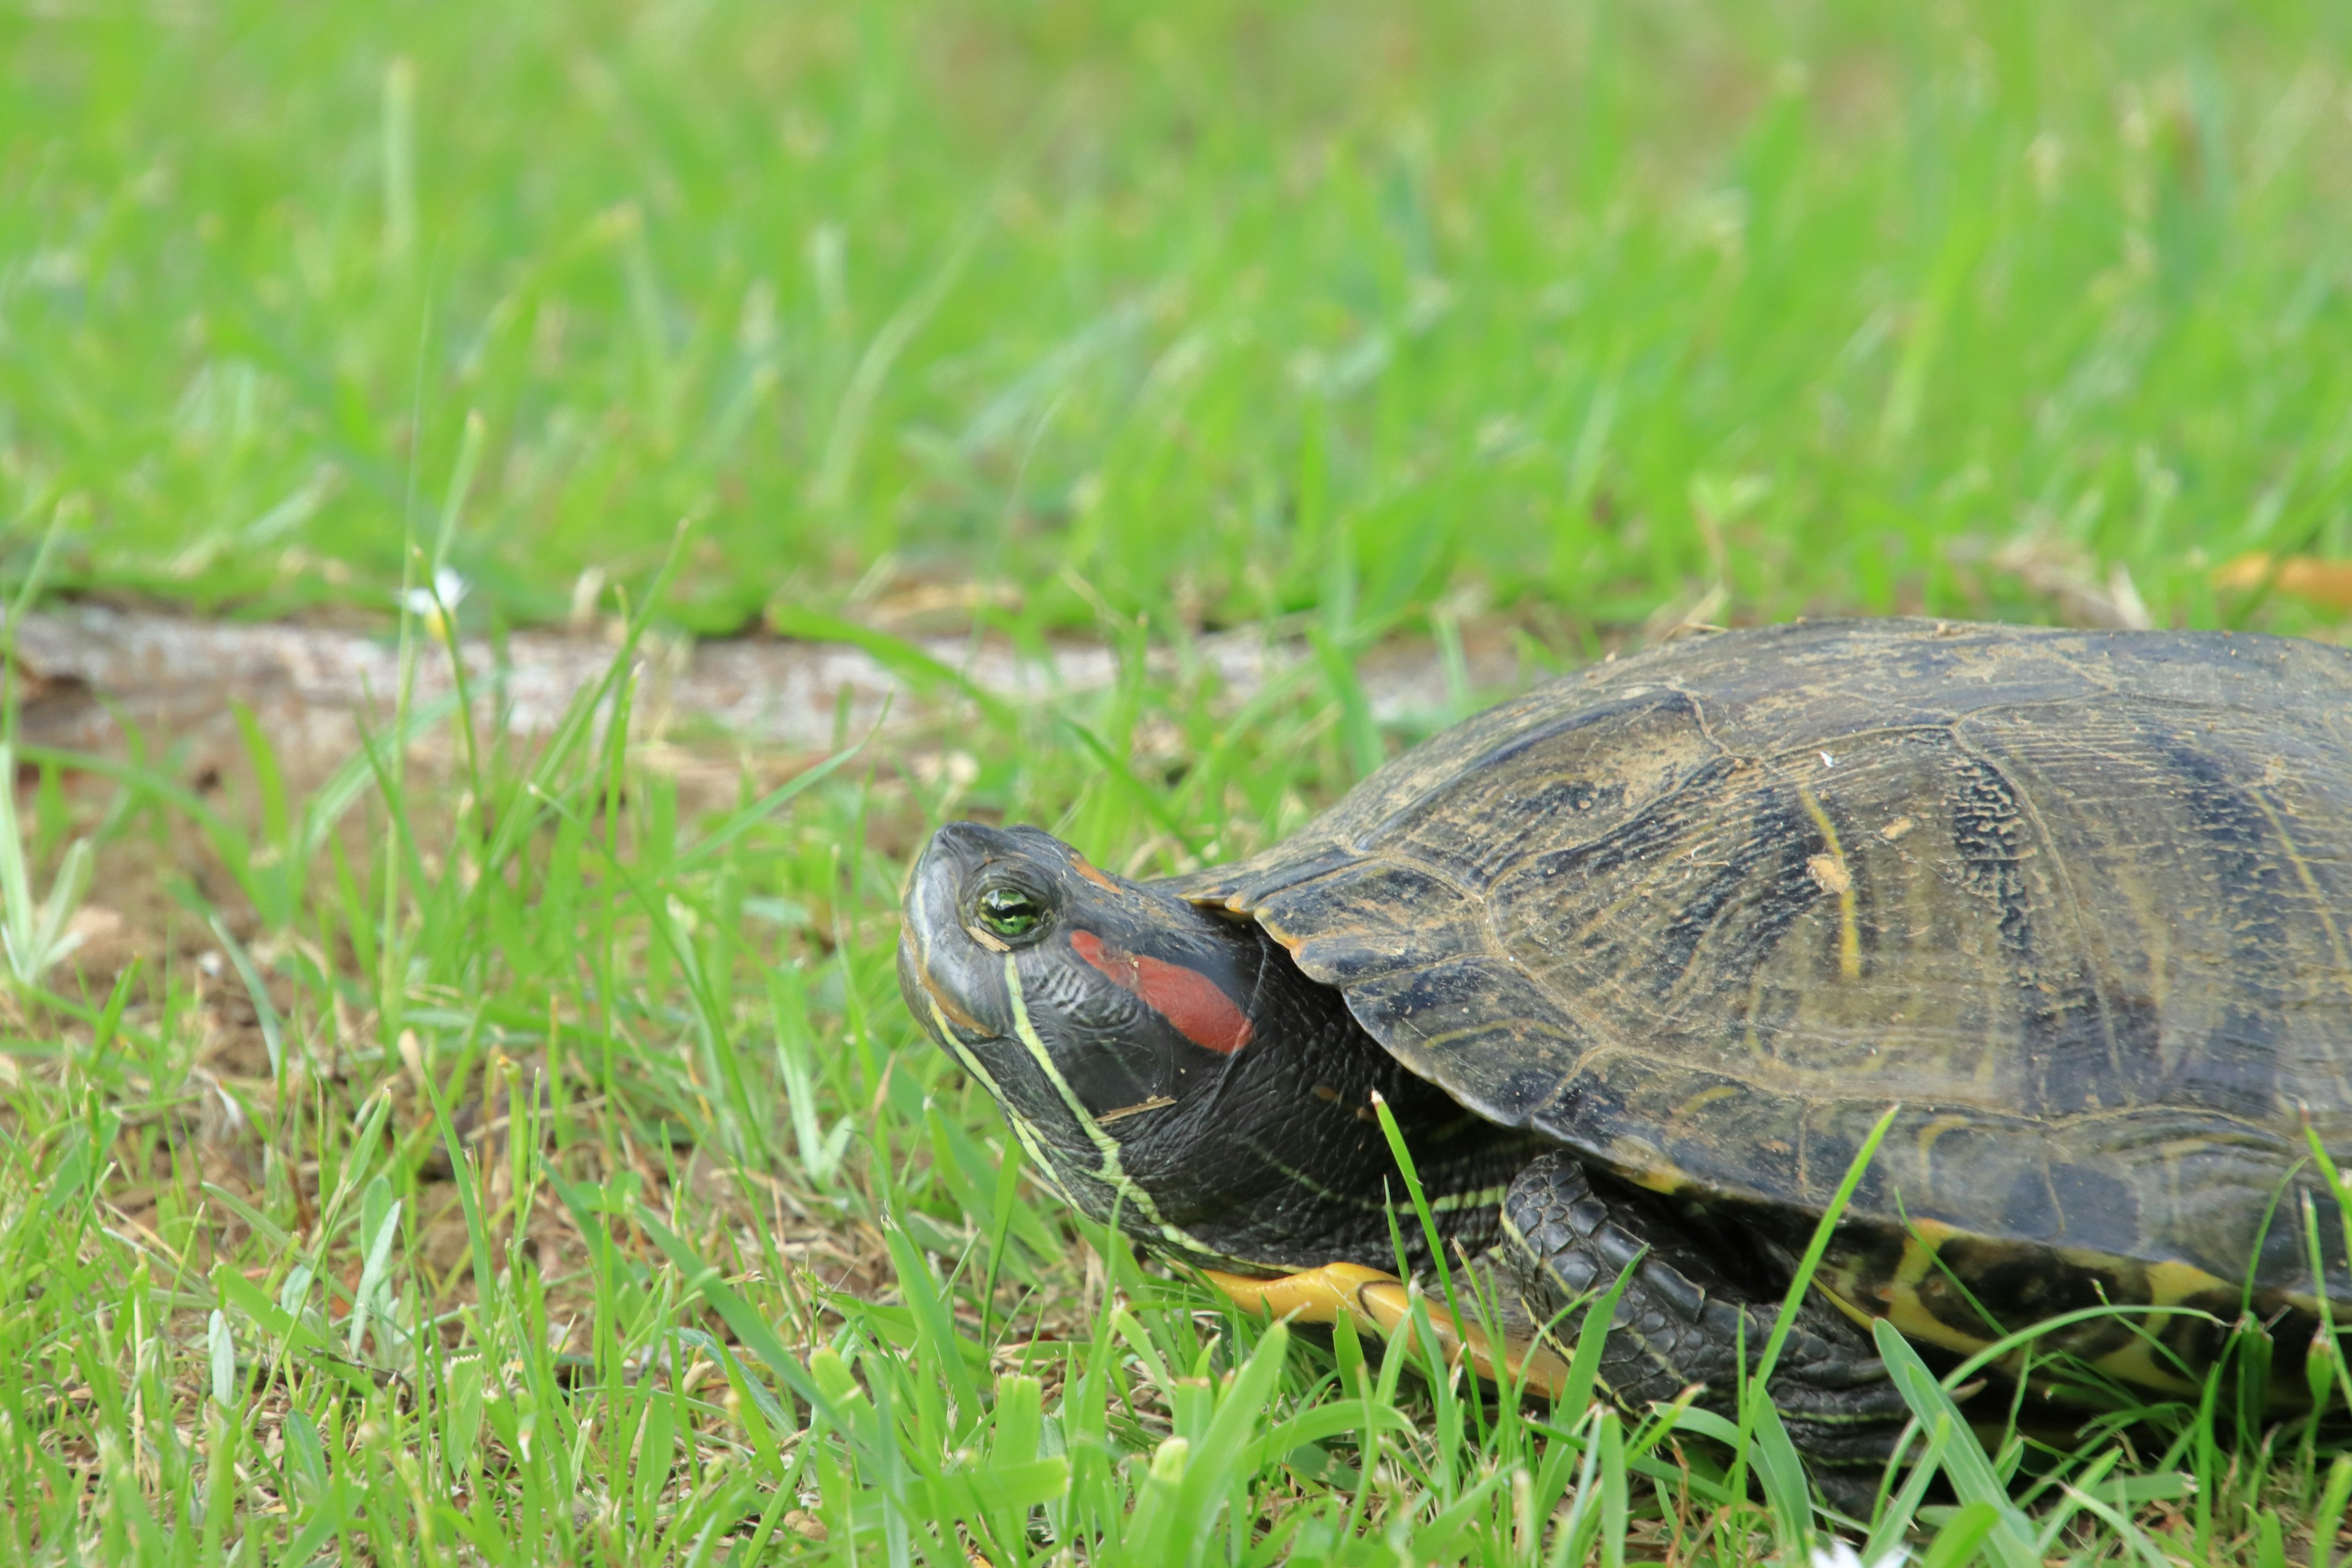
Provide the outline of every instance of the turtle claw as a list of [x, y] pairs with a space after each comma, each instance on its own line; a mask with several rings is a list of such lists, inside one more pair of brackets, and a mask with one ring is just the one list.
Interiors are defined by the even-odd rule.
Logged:
[[[1243, 1310], [1295, 1321], [1327, 1323], [1344, 1316], [1395, 1342], [1410, 1342], [1414, 1289], [1391, 1274], [1350, 1263], [1335, 1262], [1322, 1268], [1270, 1279], [1254, 1279], [1211, 1270], [1203, 1271], [1208, 1280]], [[1489, 1325], [1483, 1313], [1456, 1314], [1433, 1302], [1425, 1310], [1430, 1330], [1447, 1365], [1465, 1364], [1488, 1381], [1557, 1397], [1566, 1388], [1570, 1364], [1541, 1339], [1539, 1329], [1507, 1299], [1498, 1321]]]

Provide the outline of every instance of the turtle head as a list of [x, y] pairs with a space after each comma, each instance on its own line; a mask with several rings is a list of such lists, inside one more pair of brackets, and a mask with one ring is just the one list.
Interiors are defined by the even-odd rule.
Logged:
[[[1311, 981], [1263, 926], [1193, 906], [1164, 886], [1137, 883], [1097, 869], [1070, 847], [1036, 829], [957, 823], [940, 828], [914, 868], [905, 891], [898, 967], [905, 999], [929, 1033], [995, 1096], [1038, 1172], [1089, 1218], [1111, 1220], [1160, 1254], [1213, 1268], [1279, 1274], [1339, 1260], [1382, 1268], [1396, 1259], [1388, 1200], [1396, 1172], [1371, 1101], [1384, 1098], [1418, 1147], [1423, 1183], [1474, 1253], [1489, 1244], [1496, 1181], [1526, 1159], [1526, 1150], [1402, 1067], [1352, 1016], [1339, 990]], [[1422, 1233], [1406, 1223], [1408, 1251]]]
[[1157, 1230], [1159, 1209], [1138, 1179], [1139, 1162], [1120, 1157], [1129, 1142], [1151, 1136], [1213, 1085], [1257, 1032], [1248, 1010], [1266, 959], [1253, 927], [1211, 915], [1168, 891], [1102, 872], [1068, 846], [1038, 829], [954, 823], [940, 828], [911, 872], [905, 893], [898, 966], [902, 990], [914, 1015], [1002, 1102], [1024, 1145], [1077, 1207], [1099, 1220], [1118, 1207], [1123, 1224], [1140, 1234]]

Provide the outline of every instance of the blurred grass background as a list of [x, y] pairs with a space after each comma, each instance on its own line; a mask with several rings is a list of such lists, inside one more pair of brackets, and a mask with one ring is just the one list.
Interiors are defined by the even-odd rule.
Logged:
[[[891, 964], [899, 870], [934, 822], [961, 813], [1038, 822], [1139, 875], [1244, 853], [1287, 832], [1395, 747], [1477, 701], [1456, 633], [1478, 621], [1556, 664], [1636, 626], [1850, 610], [2082, 618], [2091, 594], [2154, 619], [2344, 635], [2350, 605], [2214, 571], [2247, 552], [2352, 558], [2352, 11], [2339, 3], [1236, 3], [351, 5], [42, 0], [0, 13], [0, 578], [20, 586], [53, 532], [47, 583], [110, 600], [391, 627], [414, 544], [455, 564], [472, 630], [634, 612], [604, 680], [543, 738], [443, 701], [358, 731], [349, 756], [239, 710], [212, 736], [121, 733], [122, 756], [0, 749], [0, 1562], [717, 1562], [1244, 1563], [1795, 1562], [1827, 1547], [1790, 1453], [1759, 1447], [1767, 1506], [1718, 1468], [1698, 1415], [1517, 1408], [1269, 1334], [1181, 1278], [1139, 1273], [1023, 1177], [996, 1108], [905, 1016]], [[2215, 1382], [2192, 1401], [2110, 1404], [2084, 1426], [1958, 1444], [1880, 1502], [1866, 1556], [1936, 1531], [1926, 1563], [2326, 1562], [2352, 1491], [2333, 1409], [2265, 1426]], [[1114, 687], [941, 716], [832, 763], [644, 742], [637, 636], [840, 626], [1112, 637]], [[1145, 640], [1274, 616], [1312, 617], [1313, 650], [1244, 701]], [[1381, 632], [1426, 622], [1448, 658], [1447, 711], [1376, 723], [1350, 661]], [[421, 611], [403, 647], [442, 658]]]
[[[1716, 619], [1835, 609], [2033, 616], [2048, 607], [1971, 561], [2021, 536], [2101, 574], [2125, 563], [2157, 620], [2214, 621], [2212, 565], [2250, 549], [2352, 554], [2352, 11], [2335, 4], [1700, 3], [982, 4], [289, 6], [209, 3], [12, 5], [0, 19], [0, 502], [20, 574], [40, 530], [62, 521], [67, 584], [246, 615], [390, 610], [406, 540], [464, 512], [453, 550], [476, 622], [560, 619], [600, 581], [648, 572], [682, 516], [698, 533], [667, 615], [706, 636], [753, 627], [777, 605], [854, 609], [895, 593], [1042, 630], [1094, 619], [1102, 604], [1193, 626], [1315, 607], [1345, 626], [1444, 604], [1545, 614], [1567, 638], [1722, 584]], [[2267, 624], [2307, 630], [2313, 613], [2287, 602]]]

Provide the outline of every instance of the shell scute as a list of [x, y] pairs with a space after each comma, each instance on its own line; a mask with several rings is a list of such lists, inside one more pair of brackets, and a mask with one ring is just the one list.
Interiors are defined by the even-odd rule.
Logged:
[[1524, 727], [1462, 760], [1456, 775], [1399, 805], [1370, 828], [1371, 841], [1442, 870], [1463, 884], [1483, 889], [1523, 858], [1606, 836], [1651, 805], [1720, 763], [1720, 750], [1706, 735], [1696, 708], [1683, 692], [1656, 689], [1562, 714], [1549, 722]]
[[[1579, 1059], [1592, 1045], [1573, 1016], [1559, 1013], [1507, 960], [1479, 952], [1413, 971], [1393, 971], [1347, 990], [1350, 1011], [1411, 1069], [1440, 1083], [1467, 1106], [1503, 1126], [1524, 1127], [1537, 1109], [1557, 1102]], [[1324, 978], [1302, 960], [1301, 967], [1317, 979]]]
[[1398, 970], [1421, 970], [1485, 950], [1482, 908], [1444, 879], [1401, 860], [1355, 859], [1339, 870], [1280, 889], [1255, 906], [1256, 918], [1280, 940], [1292, 943], [1294, 956], [1309, 973], [1327, 984], [1349, 987]]

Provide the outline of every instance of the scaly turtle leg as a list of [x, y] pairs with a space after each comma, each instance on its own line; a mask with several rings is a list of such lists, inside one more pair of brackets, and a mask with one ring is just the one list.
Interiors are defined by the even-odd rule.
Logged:
[[[1576, 1160], [1548, 1152], [1523, 1169], [1503, 1201], [1506, 1240], [1498, 1250], [1510, 1257], [1535, 1315], [1548, 1319], [1578, 1300], [1598, 1298], [1633, 1264], [1601, 1354], [1600, 1375], [1613, 1398], [1633, 1408], [1674, 1398], [1694, 1383], [1706, 1385], [1699, 1404], [1728, 1414], [1736, 1399], [1741, 1344], [1752, 1370], [1770, 1338], [1780, 1300], [1758, 1299], [1661, 1205], [1633, 1194], [1603, 1195]], [[1773, 1370], [1769, 1392], [1793, 1440], [1836, 1501], [1869, 1497], [1875, 1477], [1909, 1413], [1863, 1333], [1833, 1309], [1805, 1301]]]

